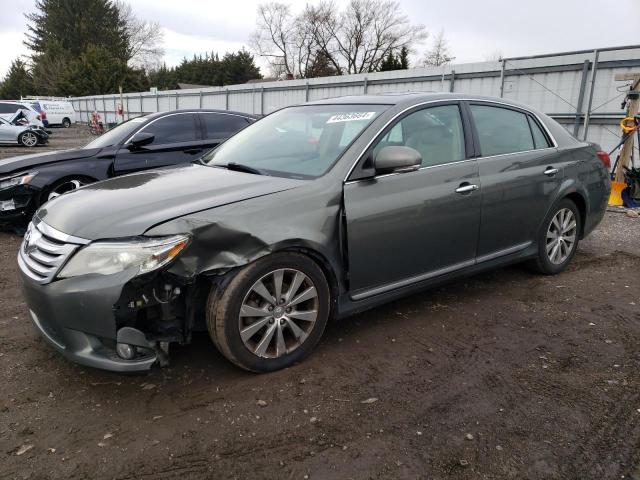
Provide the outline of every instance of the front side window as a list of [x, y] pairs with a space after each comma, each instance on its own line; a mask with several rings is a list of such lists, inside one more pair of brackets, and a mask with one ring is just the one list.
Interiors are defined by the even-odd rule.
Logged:
[[196, 118], [194, 114], [177, 114], [166, 116], [154, 121], [144, 128], [143, 132], [153, 134], [154, 138], [152, 144], [157, 145], [174, 143], [187, 142], [196, 140], [197, 136]]
[[88, 149], [95, 148], [103, 148], [120, 144], [130, 137], [149, 120], [145, 117], [138, 117], [129, 120], [111, 129], [82, 148]]
[[386, 146], [405, 146], [413, 148], [422, 155], [422, 167], [433, 166], [460, 161], [465, 158], [464, 139], [464, 134], [459, 107], [455, 105], [444, 105], [423, 109], [412, 113], [397, 122], [378, 143], [374, 149], [374, 157], [380, 149]]
[[388, 105], [355, 104], [353, 105], [310, 105], [291, 107], [276, 112], [250, 125], [205, 156], [203, 160], [207, 165], [224, 167], [232, 163], [247, 166], [270, 175], [298, 178], [314, 178], [325, 174], [367, 126], [382, 112], [387, 109]]
[[512, 153], [532, 150], [535, 148], [531, 131], [526, 114], [510, 109], [499, 107], [483, 105], [470, 105], [479, 139], [482, 156], [488, 156]]

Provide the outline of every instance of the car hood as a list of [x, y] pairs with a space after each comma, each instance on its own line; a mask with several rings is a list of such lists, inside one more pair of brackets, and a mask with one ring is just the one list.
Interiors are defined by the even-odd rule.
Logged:
[[46, 153], [39, 153], [9, 158], [0, 160], [0, 176], [26, 170], [32, 169], [45, 164], [79, 159], [92, 157], [98, 153], [101, 149], [77, 149], [58, 151]]
[[187, 214], [295, 188], [304, 184], [303, 180], [258, 175], [193, 164], [154, 170], [127, 175], [89, 185], [61, 196], [45, 204], [35, 215], [52, 227], [66, 234], [90, 240], [137, 236], [156, 225]]

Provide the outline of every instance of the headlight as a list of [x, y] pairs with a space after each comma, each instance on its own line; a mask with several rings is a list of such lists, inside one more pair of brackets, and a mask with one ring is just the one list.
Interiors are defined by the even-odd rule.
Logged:
[[150, 238], [137, 241], [128, 241], [98, 242], [92, 243], [78, 251], [70, 260], [57, 276], [61, 278], [66, 278], [89, 274], [96, 274], [105, 275], [114, 274], [130, 268], [137, 268], [138, 275], [152, 271], [165, 265], [177, 256], [188, 244], [189, 237], [185, 235], [175, 235], [177, 236]]
[[29, 173], [25, 173], [16, 175], [16, 176], [0, 179], [0, 190], [8, 188], [19, 185], [23, 185], [27, 184], [36, 176], [37, 172], [33, 172]]

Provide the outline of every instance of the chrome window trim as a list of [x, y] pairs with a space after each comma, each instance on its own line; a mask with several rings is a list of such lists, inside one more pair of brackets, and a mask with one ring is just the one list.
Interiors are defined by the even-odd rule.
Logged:
[[[154, 123], [160, 120], [171, 116], [193, 114], [201, 114], [206, 113], [213, 114], [234, 116], [242, 118], [248, 120], [248, 126], [251, 122], [251, 117], [247, 117], [236, 113], [225, 112], [221, 112], [201, 111], [195, 110], [197, 111], [189, 111], [170, 113], [166, 115], [163, 115], [148, 122], [143, 125], [141, 129], [132, 134], [122, 145], [128, 145], [129, 143], [135, 135], [144, 131], [148, 127]], [[135, 117], [138, 118], [143, 118], [141, 117]], [[197, 139], [193, 141], [198, 141]]]
[[[500, 156], [517, 154], [535, 151], [539, 151], [558, 148], [558, 143], [546, 125], [535, 112], [519, 106], [504, 102], [494, 100], [479, 98], [442, 98], [422, 102], [411, 105], [402, 110], [396, 114], [383, 125], [375, 134], [362, 151], [357, 157], [356, 161], [354, 162], [343, 180], [343, 184], [347, 183], [349, 177], [364, 155], [385, 129], [399, 117], [408, 111], [418, 107], [435, 103], [450, 102], [480, 102], [506, 106], [524, 111], [535, 117], [539, 124], [541, 124], [554, 145], [545, 149], [536, 149], [523, 152], [515, 152], [483, 157], [483, 156], [468, 160], [476, 160], [482, 158], [490, 158]], [[455, 162], [438, 165], [449, 165]], [[362, 179], [350, 181], [353, 182], [357, 181]]]
[[81, 245], [85, 245], [90, 243], [91, 241], [83, 238], [70, 235], [60, 231], [52, 227], [41, 220], [37, 217], [34, 217], [33, 221], [33, 225], [43, 234], [63, 243], [71, 243]]

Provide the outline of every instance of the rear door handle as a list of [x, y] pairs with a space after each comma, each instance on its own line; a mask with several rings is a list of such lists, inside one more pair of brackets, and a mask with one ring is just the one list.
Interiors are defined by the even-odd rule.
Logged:
[[456, 193], [463, 194], [470, 193], [478, 189], [479, 188], [477, 185], [473, 184], [463, 183], [455, 190]]
[[556, 168], [551, 167], [547, 167], [547, 168], [544, 172], [545, 175], [549, 176], [553, 176], [557, 174], [559, 170]]

